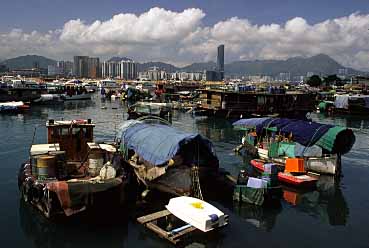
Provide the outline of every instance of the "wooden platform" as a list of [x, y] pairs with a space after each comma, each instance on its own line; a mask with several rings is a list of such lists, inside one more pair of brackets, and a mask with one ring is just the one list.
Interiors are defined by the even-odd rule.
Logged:
[[181, 237], [194, 231], [197, 230], [195, 227], [191, 226], [174, 234], [163, 229], [157, 225], [157, 220], [172, 215], [168, 210], [164, 210], [162, 211], [156, 212], [148, 215], [137, 218], [138, 222], [154, 232], [159, 236], [171, 242], [171, 243], [176, 244], [180, 242], [181, 241]]

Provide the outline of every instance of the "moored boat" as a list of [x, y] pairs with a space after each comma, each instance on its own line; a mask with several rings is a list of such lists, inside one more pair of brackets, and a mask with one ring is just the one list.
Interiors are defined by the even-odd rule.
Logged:
[[126, 122], [120, 129], [120, 150], [123, 152], [125, 161], [133, 168], [139, 181], [148, 188], [155, 189], [175, 195], [194, 195], [201, 194], [200, 183], [201, 181], [201, 186], [211, 179], [211, 175], [218, 172], [219, 164], [218, 159], [215, 154], [213, 145], [208, 139], [198, 134], [188, 133], [162, 123], [150, 122], [153, 119], [147, 119], [143, 121], [131, 120]]
[[51, 217], [59, 214], [69, 216], [78, 213], [87, 209], [93, 209], [98, 206], [104, 206], [110, 208], [121, 204], [124, 196], [123, 192], [127, 182], [125, 172], [115, 146], [107, 144], [98, 144], [93, 142], [93, 129], [95, 125], [89, 120], [55, 121], [50, 119], [46, 124], [48, 132], [47, 144], [33, 144], [30, 149], [30, 160], [21, 166], [18, 176], [18, 184], [22, 199], [37, 208], [47, 217]]
[[15, 113], [27, 110], [29, 109], [29, 105], [23, 103], [22, 101], [17, 101], [19, 102], [6, 102], [0, 103], [0, 113]]
[[[299, 187], [310, 187], [315, 186], [318, 180], [318, 178], [319, 177], [310, 175], [307, 173], [301, 173], [295, 174], [288, 172], [278, 172], [278, 179], [280, 182]], [[253, 159], [255, 160], [251, 160], [251, 165], [255, 168], [261, 172], [265, 172], [265, 162], [261, 160]]]
[[244, 147], [251, 151], [256, 151], [261, 159], [274, 162], [283, 166], [288, 158], [302, 158], [304, 162], [304, 168], [311, 171], [328, 174], [339, 174], [341, 162], [340, 159], [341, 155], [350, 151], [355, 141], [355, 136], [352, 130], [344, 127], [292, 119], [280, 118], [253, 118], [249, 119], [242, 119], [234, 123], [235, 128], [246, 131], [246, 135], [243, 138], [242, 145], [238, 149]]
[[145, 102], [137, 102], [129, 107], [127, 111], [129, 116], [128, 115], [128, 119], [136, 119], [145, 116], [154, 116], [159, 117], [168, 121], [169, 122], [171, 122], [172, 114], [172, 105], [171, 103], [167, 103]]

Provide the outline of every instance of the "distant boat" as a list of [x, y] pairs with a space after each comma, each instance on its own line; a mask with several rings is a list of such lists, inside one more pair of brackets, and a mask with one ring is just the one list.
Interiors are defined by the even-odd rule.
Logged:
[[98, 88], [100, 89], [105, 88], [103, 89], [109, 90], [113, 89], [115, 90], [119, 88], [120, 87], [118, 83], [114, 80], [108, 79], [103, 79], [105, 80], [100, 80], [97, 84]]
[[24, 104], [22, 101], [17, 101], [19, 102], [8, 102], [0, 103], [0, 113], [12, 113], [27, 110], [29, 109], [29, 105]]
[[37, 99], [39, 99], [43, 91], [45, 91], [45, 87], [38, 84], [34, 82], [30, 82], [22, 80], [11, 80], [13, 81], [1, 82], [0, 83], [0, 102], [22, 101], [25, 102], [32, 102]]

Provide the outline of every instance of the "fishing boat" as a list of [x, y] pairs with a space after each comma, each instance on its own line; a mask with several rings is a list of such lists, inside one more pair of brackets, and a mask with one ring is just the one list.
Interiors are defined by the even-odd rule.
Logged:
[[0, 113], [15, 113], [27, 110], [29, 109], [29, 105], [24, 104], [22, 101], [17, 101], [19, 102], [5, 102], [1, 103], [0, 101]]
[[18, 184], [21, 196], [24, 201], [31, 204], [42, 212], [47, 218], [59, 215], [71, 216], [82, 211], [99, 207], [110, 207], [119, 205], [122, 203], [124, 195], [123, 193], [127, 180], [120, 156], [115, 146], [110, 144], [103, 144], [94, 143], [93, 138], [93, 131], [94, 125], [91, 120], [81, 120], [59, 121], [50, 120], [46, 123], [47, 131], [47, 144], [32, 144], [29, 152], [30, 156], [28, 161], [21, 166], [18, 176]]
[[82, 81], [76, 80], [72, 80], [65, 83], [64, 86], [65, 93], [64, 94], [64, 98], [66, 101], [71, 100], [90, 100], [92, 96], [93, 93], [88, 91], [85, 86], [84, 87]]
[[[302, 169], [302, 172], [293, 173], [289, 172], [278, 172], [278, 179], [280, 182], [294, 186], [303, 187], [311, 187], [315, 186], [318, 180], [318, 176], [314, 175], [310, 175], [309, 173], [305, 173]], [[261, 160], [253, 159], [255, 160], [251, 160], [251, 165], [255, 168], [261, 172], [265, 172], [265, 162]]]
[[33, 101], [35, 102], [32, 103], [39, 104], [54, 104], [63, 103], [65, 99], [65, 95], [63, 94], [41, 94], [40, 98]]
[[21, 101], [26, 102], [32, 102], [37, 99], [39, 99], [42, 93], [45, 89], [40, 85], [33, 82], [31, 83], [27, 81], [21, 80], [11, 80], [13, 81], [0, 82], [0, 102], [10, 102], [14, 101], [17, 102]]
[[119, 84], [114, 80], [108, 79], [103, 79], [105, 80], [100, 80], [97, 84], [98, 88], [101, 89], [103, 88], [107, 90], [116, 90], [120, 88]]
[[350, 151], [355, 141], [355, 136], [352, 130], [344, 127], [293, 119], [279, 118], [266, 118], [258, 118], [242, 119], [233, 123], [235, 129], [246, 131], [242, 139], [242, 144], [236, 150], [244, 148], [249, 151], [256, 152], [261, 159], [277, 163], [284, 167], [287, 158], [302, 158], [304, 162], [304, 168], [309, 171], [326, 174], [339, 174], [341, 162], [340, 156]]
[[133, 168], [138, 180], [147, 188], [154, 189], [171, 194], [180, 196], [201, 194], [200, 182], [205, 185], [211, 180], [211, 175], [218, 172], [219, 164], [212, 143], [204, 137], [198, 134], [184, 132], [173, 127], [167, 122], [163, 121], [157, 122], [158, 118], [150, 118], [126, 121], [120, 128], [119, 135], [120, 149], [124, 156], [125, 161]]
[[132, 119], [136, 119], [145, 116], [154, 116], [159, 117], [168, 121], [171, 122], [172, 112], [172, 104], [170, 103], [166, 103], [146, 102], [137, 102], [129, 107], [127, 111], [128, 115], [128, 120]]

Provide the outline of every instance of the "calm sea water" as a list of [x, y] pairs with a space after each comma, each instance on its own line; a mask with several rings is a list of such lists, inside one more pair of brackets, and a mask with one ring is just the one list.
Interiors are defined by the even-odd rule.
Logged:
[[[369, 238], [367, 227], [369, 223], [369, 165], [369, 120], [356, 117], [328, 117], [313, 115], [312, 119], [325, 123], [333, 123], [355, 128], [356, 142], [351, 152], [343, 157], [343, 177], [337, 181], [330, 177], [322, 177], [317, 190], [310, 192], [292, 194], [297, 204], [292, 204], [282, 199], [276, 206], [266, 208], [243, 204], [224, 204], [219, 201], [211, 202], [230, 216], [230, 224], [219, 232], [201, 237], [196, 239], [196, 247], [245, 247], [249, 245], [253, 247], [369, 247]], [[48, 106], [32, 107], [28, 114], [0, 115], [0, 159], [1, 163], [0, 182], [0, 244], [4, 247], [136, 247], [171, 247], [171, 245], [136, 223], [133, 214], [123, 211], [114, 217], [106, 213], [99, 213], [99, 219], [106, 217], [110, 220], [102, 223], [83, 218], [60, 222], [50, 222], [37, 212], [20, 201], [17, 185], [17, 172], [20, 164], [26, 160], [33, 135], [36, 129], [35, 143], [46, 142], [46, 133], [45, 124], [48, 119], [72, 119], [91, 118], [97, 123], [95, 133], [97, 140], [110, 140], [114, 137], [118, 125], [126, 118], [125, 109], [120, 102], [102, 102], [97, 96], [93, 101], [69, 102], [59, 106]], [[238, 144], [241, 134], [232, 130], [231, 122], [222, 119], [206, 118], [195, 118], [185, 113], [174, 113], [173, 125], [184, 130], [203, 134], [214, 142], [221, 166], [234, 175], [241, 169], [248, 166], [244, 158], [234, 155], [232, 149]], [[105, 105], [107, 109], [100, 109]]]

